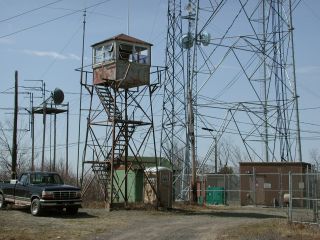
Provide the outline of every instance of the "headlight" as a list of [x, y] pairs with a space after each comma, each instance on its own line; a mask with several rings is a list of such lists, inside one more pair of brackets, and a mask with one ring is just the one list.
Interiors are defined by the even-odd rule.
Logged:
[[50, 191], [42, 191], [42, 198], [45, 199], [54, 199], [54, 193]]
[[82, 196], [81, 191], [77, 191], [76, 193], [76, 197], [79, 198], [81, 198], [81, 194]]

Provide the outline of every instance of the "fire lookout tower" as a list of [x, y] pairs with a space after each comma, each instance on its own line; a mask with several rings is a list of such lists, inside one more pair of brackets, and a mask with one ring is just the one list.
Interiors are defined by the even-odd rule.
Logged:
[[92, 45], [93, 51], [93, 59], [94, 81], [94, 85], [112, 85], [118, 88], [127, 89], [150, 84], [151, 49], [151, 44], [129, 36], [121, 34], [114, 37]]
[[[151, 96], [157, 86], [150, 83], [151, 53], [151, 44], [124, 34], [121, 34], [92, 45], [93, 55], [93, 84], [85, 84], [91, 96], [86, 135], [86, 140], [83, 157], [82, 179], [85, 179], [85, 165], [89, 165], [100, 185], [108, 208], [112, 208], [117, 205], [126, 205], [133, 200], [130, 196], [129, 175], [139, 172], [139, 176], [143, 176], [144, 184], [150, 185], [156, 194], [157, 184], [150, 180], [145, 172], [146, 164], [158, 167], [155, 145]], [[152, 151], [154, 162], [145, 162], [143, 157], [148, 149]], [[90, 184], [81, 183], [84, 192], [88, 189]], [[138, 189], [144, 189], [141, 185]], [[142, 197], [137, 201], [142, 201]]]

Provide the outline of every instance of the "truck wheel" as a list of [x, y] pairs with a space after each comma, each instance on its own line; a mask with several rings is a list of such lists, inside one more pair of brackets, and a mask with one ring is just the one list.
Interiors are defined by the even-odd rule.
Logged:
[[41, 207], [40, 200], [37, 198], [36, 198], [32, 200], [31, 207], [31, 213], [33, 216], [37, 216], [41, 215], [42, 212]]
[[4, 209], [6, 207], [5, 200], [3, 194], [0, 193], [0, 209]]
[[66, 207], [66, 212], [71, 215], [74, 215], [78, 213], [78, 207], [68, 207], [67, 209]]

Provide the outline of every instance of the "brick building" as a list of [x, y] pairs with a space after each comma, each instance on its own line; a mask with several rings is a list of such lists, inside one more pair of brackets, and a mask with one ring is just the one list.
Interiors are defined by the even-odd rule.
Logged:
[[[292, 183], [293, 195], [297, 197], [302, 197], [306, 196], [308, 185], [306, 179], [305, 173], [311, 172], [311, 164], [302, 162], [240, 162], [240, 199], [241, 205], [250, 205], [283, 206], [285, 205], [283, 197], [285, 193], [289, 193], [289, 172], [293, 173]], [[295, 205], [303, 206], [305, 204], [301, 201], [295, 201]]]

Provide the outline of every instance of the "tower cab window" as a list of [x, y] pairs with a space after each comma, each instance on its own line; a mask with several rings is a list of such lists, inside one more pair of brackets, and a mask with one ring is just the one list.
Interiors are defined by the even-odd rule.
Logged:
[[129, 61], [129, 59], [132, 59], [133, 51], [133, 47], [132, 45], [124, 44], [120, 44], [119, 47], [119, 60], [122, 60]]
[[114, 50], [113, 43], [110, 43], [106, 44], [99, 46], [94, 49], [94, 64], [96, 64], [100, 63], [114, 60]]
[[120, 44], [119, 47], [119, 60], [121, 60], [138, 63], [144, 64], [148, 64], [151, 62], [149, 61], [148, 48], [146, 47], [129, 45], [127, 44]]

